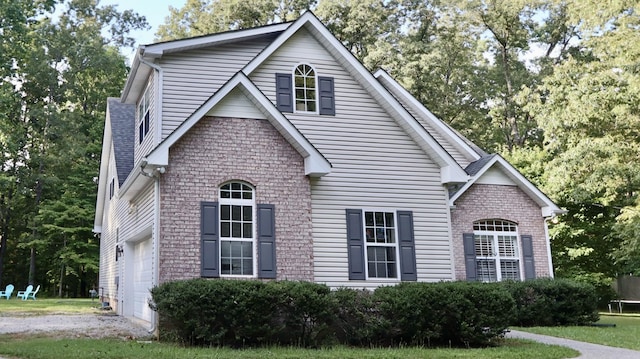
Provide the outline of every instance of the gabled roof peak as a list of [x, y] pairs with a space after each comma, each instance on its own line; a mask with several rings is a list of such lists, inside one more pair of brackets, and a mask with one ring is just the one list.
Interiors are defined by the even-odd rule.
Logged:
[[453, 207], [456, 201], [490, 169], [494, 166], [498, 168], [524, 192], [540, 206], [543, 217], [550, 217], [567, 212], [558, 207], [554, 202], [527, 179], [514, 167], [499, 154], [492, 154], [481, 158], [467, 166], [465, 170], [471, 176], [470, 180], [454, 193], [450, 196], [450, 205]]

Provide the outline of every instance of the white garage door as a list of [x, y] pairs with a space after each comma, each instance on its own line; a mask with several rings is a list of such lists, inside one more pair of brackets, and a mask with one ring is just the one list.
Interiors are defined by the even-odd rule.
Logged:
[[152, 286], [152, 252], [151, 239], [148, 239], [136, 244], [134, 248], [134, 259], [133, 282], [134, 302], [133, 313], [134, 317], [150, 322], [152, 317], [151, 310], [148, 305], [148, 300], [150, 297], [150, 290]]

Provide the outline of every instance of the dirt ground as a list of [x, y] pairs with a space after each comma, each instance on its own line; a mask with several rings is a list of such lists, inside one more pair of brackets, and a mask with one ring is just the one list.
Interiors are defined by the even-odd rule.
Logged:
[[79, 338], [83, 337], [90, 338], [104, 338], [109, 337], [113, 338], [134, 339], [148, 339], [153, 337], [147, 330], [140, 325], [126, 318], [109, 313], [99, 313], [101, 314], [61, 315], [39, 315], [5, 316], [0, 315], [0, 334], [13, 333], [46, 333], [58, 337], [62, 337]]

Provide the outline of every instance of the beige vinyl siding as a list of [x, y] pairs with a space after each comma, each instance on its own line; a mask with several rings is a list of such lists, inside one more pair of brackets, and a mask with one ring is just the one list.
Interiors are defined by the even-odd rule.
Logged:
[[[397, 94], [390, 86], [388, 89], [400, 102], [411, 115], [418, 120], [418, 121], [431, 135], [454, 159], [462, 168], [464, 168], [475, 159], [466, 156], [459, 148], [455, 146], [451, 140], [425, 118], [421, 115], [417, 109], [407, 101], [403, 101], [405, 98]], [[380, 83], [384, 85], [384, 81]]]
[[122, 200], [118, 208], [118, 215], [121, 224], [119, 233], [121, 241], [125, 241], [130, 240], [144, 230], [153, 224], [154, 218], [154, 188], [153, 182], [146, 187], [134, 198], [130, 202]]
[[289, 73], [298, 63], [308, 63], [314, 67], [318, 76], [334, 77], [336, 116], [322, 116], [310, 114], [285, 114], [301, 132], [332, 164], [331, 173], [319, 179], [312, 179], [312, 211], [314, 250], [314, 280], [333, 287], [346, 286], [371, 288], [391, 282], [382, 280], [348, 281], [348, 269], [345, 209], [352, 208], [413, 211], [419, 281], [439, 281], [453, 278], [450, 249], [447, 194], [440, 182], [440, 169], [376, 102], [306, 31], [302, 30], [277, 51], [250, 76], [260, 89], [275, 103], [275, 73]]
[[100, 252], [99, 275], [99, 295], [103, 295], [106, 297], [105, 301], [113, 302], [117, 295], [117, 291], [115, 283], [115, 278], [118, 274], [117, 262], [115, 260], [116, 232], [118, 226], [116, 214], [116, 210], [118, 201], [115, 195], [110, 201], [109, 196], [109, 188], [112, 178], [115, 178], [115, 188], [116, 194], [118, 189], [118, 182], [113, 144], [110, 148], [107, 176], [107, 189], [105, 192], [103, 217], [102, 220], [102, 231], [100, 235]]
[[182, 52], [163, 56], [160, 65], [163, 70], [163, 127], [161, 137], [165, 138], [190, 115], [196, 110], [228, 80], [239, 71], [267, 45], [270, 39], [258, 39], [238, 43], [222, 45], [210, 48]]
[[[157, 112], [155, 108], [156, 100], [156, 86], [155, 82], [156, 80], [155, 71], [152, 71], [148, 80], [148, 82], [136, 103], [135, 116], [136, 120], [134, 129], [135, 133], [134, 156], [134, 164], [137, 164], [144, 157], [148, 154], [155, 145], [154, 140], [154, 135], [157, 124]], [[145, 136], [141, 144], [139, 140], [139, 123], [145, 119], [139, 119], [138, 106], [147, 88], [149, 92], [149, 130]]]
[[[103, 225], [100, 243], [100, 262], [99, 285], [102, 294], [106, 297], [105, 301], [109, 301], [112, 307], [117, 308], [118, 288], [116, 281], [118, 277], [120, 291], [124, 282], [124, 257], [116, 262], [115, 257], [115, 249], [117, 244], [122, 244], [153, 224], [154, 217], [153, 213], [154, 203], [153, 183], [140, 192], [131, 202], [118, 197], [119, 188], [117, 176], [115, 183], [115, 196], [109, 201], [109, 189], [105, 194], [105, 208], [103, 216]], [[110, 183], [112, 176], [116, 175], [116, 165], [114, 159], [113, 147], [112, 145], [110, 157], [108, 174]]]
[[235, 89], [233, 91], [206, 114], [207, 116], [220, 117], [242, 118], [253, 119], [266, 119], [266, 116], [256, 108], [256, 107], [247, 96], [243, 94], [241, 90]]

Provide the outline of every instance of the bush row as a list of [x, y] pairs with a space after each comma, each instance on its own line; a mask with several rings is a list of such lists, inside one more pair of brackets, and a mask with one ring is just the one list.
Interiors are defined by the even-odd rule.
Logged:
[[327, 286], [311, 282], [195, 279], [165, 283], [152, 289], [153, 309], [159, 313], [159, 330], [161, 339], [195, 345], [245, 347], [269, 345], [290, 345], [310, 347], [338, 344], [361, 346], [417, 345], [432, 346], [482, 346], [501, 336], [509, 325], [553, 325], [584, 324], [597, 320], [596, 297], [589, 285], [560, 280], [541, 279], [527, 282], [477, 283], [468, 282], [404, 283], [394, 286], [381, 287], [373, 291], [349, 289], [330, 290]]

